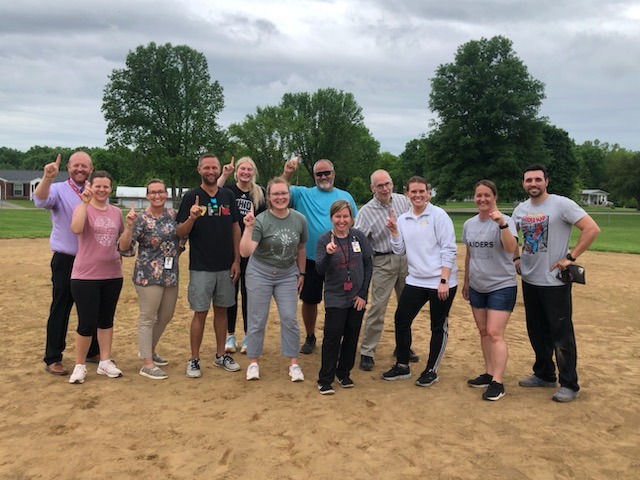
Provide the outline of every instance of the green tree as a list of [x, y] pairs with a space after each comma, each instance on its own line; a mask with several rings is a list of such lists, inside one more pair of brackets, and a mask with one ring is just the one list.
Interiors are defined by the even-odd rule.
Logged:
[[579, 163], [580, 177], [582, 186], [586, 188], [602, 188], [606, 180], [606, 161], [608, 153], [618, 146], [610, 147], [608, 143], [600, 143], [598, 139], [594, 141], [587, 141], [582, 144], [574, 147], [574, 151]]
[[618, 204], [631, 205], [640, 211], [640, 152], [631, 152], [621, 148], [617, 148], [608, 154], [607, 171], [607, 179], [606, 187]]
[[6, 147], [0, 147], [0, 169], [7, 170], [14, 170], [23, 169], [22, 164], [24, 153], [14, 149]]
[[521, 197], [520, 181], [524, 164], [543, 162], [547, 158], [542, 129], [545, 121], [537, 116], [544, 96], [544, 84], [530, 75], [525, 65], [514, 53], [511, 40], [501, 36], [469, 42], [459, 47], [453, 63], [440, 65], [431, 81], [430, 108], [439, 118], [431, 124], [432, 130], [426, 138], [426, 157], [425, 172], [437, 190], [440, 199], [469, 197], [476, 181], [482, 178], [489, 178], [497, 183], [503, 200]]
[[580, 191], [580, 184], [578, 180], [579, 172], [579, 163], [574, 153], [574, 143], [569, 137], [567, 132], [550, 124], [543, 127], [544, 140], [548, 153], [548, 160], [545, 162], [548, 169], [550, 179], [549, 188], [550, 192], [566, 196], [571, 198], [578, 199]]
[[107, 142], [110, 147], [129, 147], [148, 162], [149, 166], [174, 189], [187, 186], [195, 179], [195, 164], [198, 154], [206, 150], [219, 152], [224, 148], [226, 139], [217, 121], [218, 114], [224, 107], [223, 90], [217, 81], [211, 81], [206, 56], [184, 45], [174, 46], [170, 44], [157, 45], [153, 42], [146, 46], [139, 46], [127, 55], [125, 68], [113, 71], [104, 90], [102, 110], [107, 123]]

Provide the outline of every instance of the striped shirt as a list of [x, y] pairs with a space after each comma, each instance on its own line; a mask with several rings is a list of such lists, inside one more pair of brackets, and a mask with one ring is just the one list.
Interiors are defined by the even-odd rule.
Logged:
[[[387, 219], [389, 216], [390, 206], [381, 203], [374, 197], [360, 209], [356, 217], [354, 227], [362, 231], [369, 240], [369, 241], [375, 253], [391, 253], [392, 249], [390, 241], [390, 233], [386, 226]], [[410, 209], [411, 205], [407, 197], [404, 195], [396, 193], [391, 193], [391, 204], [396, 218]]]

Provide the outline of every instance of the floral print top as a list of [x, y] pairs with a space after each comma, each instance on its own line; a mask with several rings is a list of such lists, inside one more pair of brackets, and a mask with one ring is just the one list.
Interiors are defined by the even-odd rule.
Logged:
[[132, 278], [134, 284], [141, 286], [159, 285], [166, 287], [178, 286], [179, 273], [178, 264], [180, 251], [180, 240], [177, 234], [176, 212], [173, 208], [165, 209], [157, 219], [146, 210], [139, 213], [136, 222], [133, 227], [131, 249], [121, 253], [125, 256], [135, 256], [136, 245], [138, 252]]

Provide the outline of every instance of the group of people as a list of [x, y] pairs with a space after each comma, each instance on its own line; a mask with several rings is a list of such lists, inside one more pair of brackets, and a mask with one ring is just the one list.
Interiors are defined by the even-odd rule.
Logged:
[[[45, 166], [43, 179], [35, 191], [35, 205], [51, 209], [53, 228], [51, 233], [53, 297], [47, 329], [45, 360], [48, 373], [69, 375], [62, 363], [69, 314], [75, 299], [78, 316], [75, 365], [68, 382], [84, 383], [87, 362], [98, 362], [97, 373], [113, 378], [122, 376], [111, 355], [114, 315], [122, 284], [122, 257], [137, 255], [132, 279], [139, 298], [138, 341], [142, 375], [155, 380], [168, 378], [162, 367], [168, 364], [155, 350], [162, 334], [173, 315], [178, 294], [179, 256], [189, 241], [188, 303], [193, 311], [190, 332], [191, 353], [185, 373], [189, 378], [201, 377], [200, 354], [207, 314], [212, 308], [217, 350], [212, 364], [232, 373], [241, 369], [230, 354], [239, 350], [249, 358], [246, 380], [258, 381], [271, 296], [275, 299], [281, 331], [281, 354], [289, 359], [288, 374], [293, 383], [305, 380], [297, 356], [315, 352], [318, 305], [324, 299], [325, 315], [321, 365], [317, 382], [320, 394], [333, 394], [333, 380], [345, 389], [355, 386], [351, 376], [362, 327], [359, 369], [373, 371], [389, 298], [395, 289], [398, 306], [394, 316], [396, 362], [381, 377], [390, 381], [411, 378], [411, 363], [420, 362], [412, 347], [412, 322], [429, 302], [431, 336], [428, 360], [415, 385], [428, 387], [436, 383], [448, 340], [449, 313], [458, 288], [456, 239], [452, 220], [444, 210], [431, 203], [431, 187], [422, 176], [408, 179], [405, 194], [395, 193], [392, 179], [384, 169], [371, 174], [372, 199], [358, 211], [351, 194], [335, 187], [335, 168], [328, 159], [313, 164], [314, 187], [289, 186], [289, 180], [299, 166], [300, 157], [286, 162], [282, 176], [270, 180], [265, 189], [257, 184], [257, 166], [248, 156], [223, 166], [214, 154], [203, 154], [197, 164], [201, 185], [185, 193], [178, 211], [166, 207], [167, 191], [164, 182], [155, 178], [147, 183], [148, 208], [136, 213], [133, 204], [123, 220], [120, 210], [108, 203], [112, 180], [107, 172], [94, 171], [89, 155], [76, 151], [68, 161], [69, 181], [54, 184], [61, 158]], [[558, 275], [587, 250], [600, 231], [593, 219], [571, 199], [548, 193], [549, 176], [543, 164], [526, 167], [522, 184], [529, 197], [508, 216], [497, 210], [498, 187], [490, 180], [480, 180], [473, 191], [478, 214], [464, 223], [462, 241], [467, 245], [462, 296], [469, 302], [479, 331], [485, 372], [467, 382], [471, 387], [482, 388], [484, 400], [498, 400], [505, 395], [503, 380], [508, 354], [504, 333], [516, 301], [518, 272], [521, 276], [527, 328], [535, 356], [532, 375], [518, 382], [522, 387], [556, 387], [558, 377], [561, 385], [551, 398], [568, 403], [578, 396], [575, 338], [571, 315], [571, 286]], [[299, 295], [306, 336], [301, 347], [297, 312]], [[240, 310], [245, 334], [240, 345], [236, 338], [236, 317]], [[574, 224], [581, 232], [576, 245], [569, 251], [570, 232]], [[227, 187], [224, 182], [233, 173], [236, 183]], [[518, 230], [522, 231], [522, 250], [518, 245]]]

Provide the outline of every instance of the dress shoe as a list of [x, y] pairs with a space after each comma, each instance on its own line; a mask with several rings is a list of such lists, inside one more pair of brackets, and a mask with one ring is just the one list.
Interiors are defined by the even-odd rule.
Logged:
[[64, 376], [69, 374], [68, 370], [63, 366], [61, 362], [57, 362], [50, 364], [46, 365], [45, 370], [49, 373], [56, 375]]

